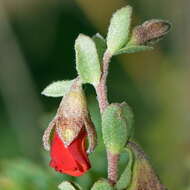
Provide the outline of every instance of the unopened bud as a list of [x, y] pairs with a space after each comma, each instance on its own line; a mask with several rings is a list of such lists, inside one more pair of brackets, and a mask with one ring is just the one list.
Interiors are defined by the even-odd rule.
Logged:
[[145, 22], [141, 25], [135, 27], [132, 32], [132, 36], [130, 41], [129, 44], [138, 45], [140, 45], [153, 44], [157, 42], [165, 36], [169, 31], [171, 27], [171, 24], [168, 22], [163, 20], [153, 19]]
[[148, 160], [147, 157], [144, 152], [140, 147], [140, 146], [133, 142], [129, 142], [128, 145], [128, 146], [132, 151], [134, 154], [134, 158], [133, 175], [131, 183], [129, 190], [138, 190], [142, 189], [151, 190], [168, 190], [164, 187], [165, 186], [161, 184], [159, 179], [155, 173]]
[[102, 118], [102, 129], [103, 137], [105, 145], [106, 146], [108, 151], [113, 154], [117, 154], [121, 152], [125, 146], [129, 138], [131, 137], [133, 129], [132, 125], [133, 123], [133, 115], [128, 105], [125, 103], [117, 104], [119, 103], [111, 103], [106, 109], [103, 113]]

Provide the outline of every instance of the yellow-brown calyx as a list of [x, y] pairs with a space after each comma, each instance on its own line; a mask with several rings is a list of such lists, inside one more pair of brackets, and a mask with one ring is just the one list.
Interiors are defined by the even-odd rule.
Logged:
[[140, 147], [140, 146], [133, 142], [129, 141], [128, 143], [128, 147], [133, 151], [135, 161], [134, 159], [133, 171], [133, 175], [131, 183], [129, 190], [141, 190], [139, 189], [146, 190], [168, 190], [164, 187], [165, 186], [161, 184], [159, 179], [149, 162], [148, 158]]
[[79, 79], [76, 79], [68, 93], [63, 98], [57, 111], [57, 113], [55, 117], [45, 132], [43, 138], [44, 148], [49, 151], [50, 147], [49, 140], [52, 129], [55, 128], [56, 131], [65, 146], [69, 146], [77, 137], [82, 129], [83, 128], [85, 129], [88, 135], [89, 145], [89, 147], [87, 151], [89, 153], [93, 151], [96, 145], [96, 135], [95, 128], [92, 122], [88, 111], [85, 94], [84, 93], [82, 87], [82, 85]]

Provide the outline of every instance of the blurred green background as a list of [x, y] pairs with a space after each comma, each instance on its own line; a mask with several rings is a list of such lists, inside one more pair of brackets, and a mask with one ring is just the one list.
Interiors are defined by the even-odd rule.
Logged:
[[[154, 51], [119, 56], [112, 60], [108, 82], [109, 98], [110, 102], [120, 102], [125, 100], [133, 109], [135, 116], [135, 137], [150, 157], [153, 165], [163, 182], [170, 190], [190, 190], [190, 101], [189, 102], [190, 88], [189, 82], [190, 78], [190, 58], [189, 54], [190, 48], [190, 29], [189, 14], [190, 2], [186, 0], [161, 0], [157, 1], [147, 0], [126, 1], [122, 0], [4, 0], [0, 0], [0, 130], [0, 190], [52, 190], [57, 189], [57, 185], [64, 180], [69, 179], [79, 182], [87, 190], [98, 177], [106, 177], [106, 158], [101, 139], [100, 122], [99, 114], [94, 89], [88, 85], [84, 86], [88, 97], [89, 107], [99, 135], [99, 145], [96, 151], [90, 158], [92, 162], [92, 168], [90, 172], [80, 178], [74, 178], [58, 174], [48, 167], [49, 155], [43, 150], [41, 140], [43, 132], [55, 112], [60, 100], [41, 96], [40, 92], [52, 81], [75, 78], [76, 74], [75, 67], [74, 42], [79, 33], [84, 33], [88, 35], [92, 35], [99, 32], [105, 36], [111, 15], [117, 9], [128, 4], [134, 7], [133, 20], [133, 25], [139, 24], [148, 19], [155, 18], [170, 20], [173, 24], [172, 30], [167, 37], [156, 46]], [[125, 155], [120, 162], [125, 163]]]

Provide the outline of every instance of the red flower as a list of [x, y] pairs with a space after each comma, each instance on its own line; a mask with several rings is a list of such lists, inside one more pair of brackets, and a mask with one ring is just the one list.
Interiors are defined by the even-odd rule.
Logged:
[[[63, 98], [57, 111], [57, 113], [53, 120], [50, 123], [48, 127], [45, 131], [43, 136], [43, 140], [44, 148], [49, 151], [50, 150], [51, 161], [50, 162], [50, 166], [56, 170], [56, 171], [74, 176], [81, 176], [91, 168], [90, 163], [87, 154], [93, 152], [95, 148], [96, 144], [96, 132], [93, 124], [91, 120], [90, 115], [87, 108], [86, 100], [81, 84], [76, 81], [72, 86], [70, 90], [67, 95]], [[85, 142], [88, 135], [88, 142], [89, 146], [87, 151], [86, 149]], [[50, 138], [53, 130], [54, 129], [53, 135], [53, 139]]]
[[64, 144], [57, 134], [57, 132], [54, 133], [54, 136], [51, 145], [50, 153], [51, 157], [50, 166], [61, 173], [70, 174], [68, 175], [75, 176], [80, 176], [87, 172], [90, 168], [90, 163], [86, 153], [85, 142], [87, 135], [86, 131], [82, 129], [77, 138], [67, 147]]

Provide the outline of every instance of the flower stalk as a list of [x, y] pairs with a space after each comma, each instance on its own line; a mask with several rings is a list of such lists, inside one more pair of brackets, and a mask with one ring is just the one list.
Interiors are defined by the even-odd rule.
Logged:
[[108, 74], [109, 67], [109, 63], [111, 59], [111, 55], [107, 50], [104, 54], [103, 58], [102, 69], [102, 75], [99, 83], [96, 87], [96, 92], [99, 105], [100, 110], [101, 114], [109, 104], [107, 94], [107, 87], [106, 83]]
[[[107, 94], [107, 87], [106, 83], [109, 69], [109, 65], [112, 55], [108, 52], [110, 51], [106, 51], [104, 54], [103, 58], [102, 69], [102, 75], [99, 83], [95, 89], [96, 89], [97, 98], [98, 100], [100, 111], [102, 113], [104, 112], [106, 108], [109, 104]], [[108, 179], [110, 183], [110, 184], [114, 185], [116, 182], [118, 178], [118, 168], [119, 154], [114, 154], [107, 150], [108, 171]]]

